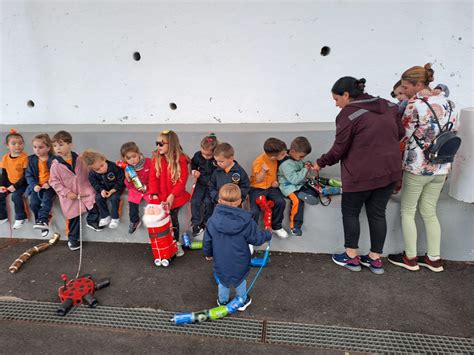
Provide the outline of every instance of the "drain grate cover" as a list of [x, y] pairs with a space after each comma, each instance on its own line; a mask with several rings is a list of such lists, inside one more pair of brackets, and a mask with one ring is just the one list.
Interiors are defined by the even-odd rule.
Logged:
[[429, 353], [474, 353], [473, 339], [397, 332], [374, 330], [270, 321], [262, 321], [229, 317], [218, 320], [189, 325], [176, 326], [169, 321], [175, 313], [150, 309], [100, 306], [94, 309], [83, 306], [73, 308], [67, 316], [61, 317], [56, 315], [57, 303], [26, 301], [0, 301], [0, 319], [9, 320], [16, 320], [103, 327], [163, 332], [188, 335], [217, 337], [252, 342], [262, 342], [274, 344], [281, 344], [364, 352]]

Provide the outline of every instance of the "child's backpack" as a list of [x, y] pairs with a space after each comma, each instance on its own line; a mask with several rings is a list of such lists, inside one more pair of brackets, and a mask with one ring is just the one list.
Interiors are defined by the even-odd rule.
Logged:
[[452, 163], [461, 143], [461, 138], [457, 136], [455, 132], [452, 130], [454, 125], [450, 120], [452, 112], [452, 106], [451, 101], [447, 100], [449, 107], [449, 114], [448, 121], [442, 128], [437, 116], [431, 105], [423, 98], [420, 99], [428, 106], [432, 113], [439, 130], [438, 134], [434, 138], [428, 147], [424, 147], [423, 143], [419, 141], [417, 137], [413, 136], [419, 147], [423, 150], [425, 157], [430, 163], [437, 164]]

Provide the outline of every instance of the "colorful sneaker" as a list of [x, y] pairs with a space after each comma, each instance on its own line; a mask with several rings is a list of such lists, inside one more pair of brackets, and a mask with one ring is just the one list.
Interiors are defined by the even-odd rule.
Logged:
[[37, 222], [33, 225], [33, 229], [49, 230], [49, 226], [47, 222], [43, 222], [39, 221]]
[[283, 228], [279, 228], [281, 229], [273, 230], [271, 231], [277, 236], [282, 239], [285, 239], [289, 237], [289, 235], [287, 231]]
[[398, 254], [390, 254], [388, 257], [388, 261], [395, 265], [399, 266], [411, 271], [417, 271], [419, 270], [419, 266], [417, 262], [417, 258], [408, 258], [405, 254], [405, 252]]
[[116, 229], [119, 225], [120, 222], [119, 219], [111, 219], [111, 220], [108, 226], [112, 229]]
[[248, 306], [252, 303], [252, 300], [248, 295], [247, 298], [244, 303], [244, 305], [238, 308], [239, 309], [237, 310], [242, 312], [246, 310]]
[[224, 306], [228, 304], [228, 301], [224, 302], [221, 302], [218, 298], [217, 301], [217, 305], [220, 306]]
[[310, 205], [317, 205], [319, 202], [319, 198], [309, 193], [301, 191], [297, 195], [299, 199]]
[[297, 227], [290, 229], [290, 231], [292, 236], [302, 236], [302, 232], [301, 228]]
[[368, 268], [375, 274], [384, 274], [383, 263], [381, 259], [382, 258], [375, 259], [375, 260], [369, 257], [369, 255], [362, 255], [364, 256], [360, 256], [360, 264]]
[[345, 267], [352, 271], [359, 271], [361, 270], [360, 261], [360, 257], [358, 256], [351, 258], [344, 252], [345, 253], [337, 254], [333, 254], [332, 257], [333, 262], [337, 264], [338, 265]]
[[423, 256], [417, 256], [418, 262], [418, 264], [429, 269], [434, 272], [440, 272], [444, 271], [442, 259], [435, 260], [431, 260], [426, 254]]
[[139, 222], [133, 222], [129, 224], [129, 228], [128, 232], [129, 234], [133, 234], [141, 225], [141, 221], [137, 221]]
[[111, 222], [111, 218], [112, 217], [108, 216], [104, 218], [101, 218], [98, 225], [100, 226], [98, 227], [104, 227], [108, 225]]
[[5, 223], [8, 222], [8, 218], [4, 218], [6, 219], [1, 219], [0, 221], [0, 225]]
[[100, 232], [104, 230], [104, 227], [100, 226], [99, 225], [97, 222], [88, 223], [90, 222], [86, 223], [86, 226], [91, 229], [97, 232]]
[[80, 242], [75, 240], [70, 240], [72, 241], [68, 241], [68, 246], [71, 251], [74, 251], [80, 249]]
[[15, 220], [15, 221], [12, 228], [16, 230], [17, 229], [19, 229], [23, 227], [27, 220], [25, 219], [21, 219], [23, 220]]
[[177, 242], [177, 246], [178, 250], [176, 254], [176, 257], [180, 257], [184, 256], [184, 251], [182, 247], [182, 244], [179, 242]]

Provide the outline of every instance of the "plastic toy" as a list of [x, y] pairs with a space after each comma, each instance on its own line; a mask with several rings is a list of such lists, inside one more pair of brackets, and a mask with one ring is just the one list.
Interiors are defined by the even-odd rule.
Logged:
[[142, 184], [134, 168], [126, 163], [120, 160], [116, 162], [116, 165], [120, 167], [125, 170], [136, 189], [141, 190], [146, 190], [146, 186]]
[[57, 315], [61, 316], [65, 316], [73, 306], [78, 306], [82, 304], [87, 304], [89, 307], [94, 308], [98, 305], [98, 302], [94, 295], [95, 291], [102, 289], [110, 285], [110, 280], [106, 279], [96, 283], [92, 279], [91, 275], [84, 275], [77, 278], [67, 281], [67, 275], [62, 273], [61, 277], [65, 284], [58, 289], [58, 294], [61, 304], [57, 310]]

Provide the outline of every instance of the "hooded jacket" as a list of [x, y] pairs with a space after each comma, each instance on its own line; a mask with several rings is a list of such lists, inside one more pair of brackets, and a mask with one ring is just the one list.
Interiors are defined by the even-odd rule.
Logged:
[[[25, 193], [27, 195], [31, 194], [34, 190], [34, 187], [39, 184], [39, 158], [35, 154], [28, 156], [28, 166], [25, 173], [25, 177], [28, 184], [27, 189]], [[48, 153], [47, 167], [50, 171], [52, 162], [56, 157], [50, 153]]]
[[355, 192], [371, 190], [383, 187], [398, 180], [401, 176], [401, 170], [402, 166], [399, 147], [399, 141], [404, 135], [404, 128], [401, 122], [400, 114], [396, 105], [384, 99], [363, 94], [343, 108], [336, 118], [336, 136], [332, 148], [318, 159], [317, 163], [321, 168], [335, 164], [341, 160], [341, 175], [344, 192]]
[[214, 267], [214, 271], [222, 284], [226, 287], [232, 286], [237, 287], [245, 279], [249, 272], [251, 255], [248, 244], [261, 245], [272, 238], [271, 231], [259, 230], [257, 225], [253, 219], [251, 213], [240, 208], [220, 204], [216, 206], [213, 215], [209, 218], [205, 232], [203, 242], [203, 249], [205, 257], [213, 257]]

